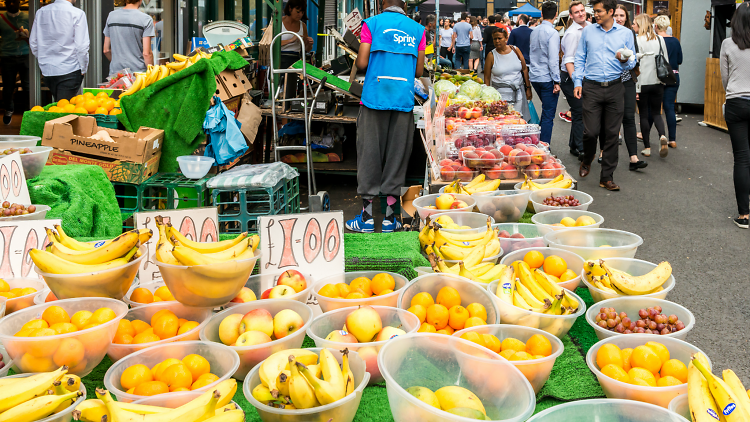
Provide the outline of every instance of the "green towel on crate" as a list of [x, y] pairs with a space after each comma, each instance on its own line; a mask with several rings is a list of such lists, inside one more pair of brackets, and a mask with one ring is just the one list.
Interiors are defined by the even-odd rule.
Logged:
[[205, 138], [202, 126], [216, 88], [215, 76], [227, 68], [235, 70], [245, 66], [247, 62], [236, 52], [222, 52], [213, 53], [211, 60], [202, 59], [195, 64], [122, 99], [120, 104], [122, 111], [118, 118], [127, 131], [135, 132], [142, 126], [165, 130], [165, 135], [159, 172], [178, 172], [179, 168], [175, 157], [192, 154]]
[[114, 237], [122, 233], [122, 223], [119, 206], [115, 197], [114, 188], [101, 167], [92, 165], [47, 165], [39, 176], [27, 182], [32, 204], [50, 205], [51, 209], [45, 217], [49, 219], [61, 219], [66, 234], [75, 237], [91, 237], [98, 239]]

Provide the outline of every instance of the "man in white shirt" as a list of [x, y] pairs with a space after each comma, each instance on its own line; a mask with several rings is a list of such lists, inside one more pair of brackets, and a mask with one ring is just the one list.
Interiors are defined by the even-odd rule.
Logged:
[[54, 100], [69, 99], [77, 95], [88, 67], [90, 43], [86, 17], [84, 12], [74, 6], [75, 0], [56, 0], [55, 2], [43, 7], [37, 11], [32, 26], [29, 41], [30, 49], [37, 59], [42, 74]]
[[[570, 107], [572, 123], [569, 140], [569, 145], [570, 153], [575, 156], [582, 157], [583, 149], [583, 136], [582, 101], [575, 97], [573, 76], [576, 51], [584, 28], [587, 24], [585, 7], [582, 2], [577, 0], [572, 2], [569, 7], [569, 16], [573, 21], [565, 32], [561, 42], [561, 49], [564, 55], [562, 60], [560, 78], [561, 76], [561, 88]], [[562, 118], [564, 113], [560, 113]]]

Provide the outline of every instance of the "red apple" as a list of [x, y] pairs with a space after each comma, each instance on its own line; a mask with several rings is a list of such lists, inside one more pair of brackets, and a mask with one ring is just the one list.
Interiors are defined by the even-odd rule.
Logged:
[[269, 299], [270, 297], [270, 293], [272, 290], [272, 288], [269, 288], [262, 293], [261, 298], [262, 299]]
[[352, 334], [344, 330], [337, 330], [331, 332], [326, 338], [326, 340], [335, 342], [344, 343], [358, 343], [357, 338]]
[[240, 322], [239, 329], [240, 334], [250, 331], [259, 331], [265, 333], [270, 337], [274, 332], [274, 320], [269, 311], [265, 309], [255, 309], [245, 314]]
[[385, 326], [376, 337], [374, 341], [385, 341], [397, 336], [406, 334], [404, 330], [395, 327], [389, 326]]
[[277, 281], [277, 285], [286, 285], [292, 288], [297, 294], [307, 288], [306, 277], [296, 270], [287, 270], [281, 275]]
[[236, 303], [244, 303], [254, 301], [257, 299], [255, 294], [252, 290], [247, 287], [242, 287], [240, 291], [237, 296], [230, 301]]

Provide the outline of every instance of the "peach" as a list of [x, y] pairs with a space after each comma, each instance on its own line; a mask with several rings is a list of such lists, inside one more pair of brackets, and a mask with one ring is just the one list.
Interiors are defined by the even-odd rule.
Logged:
[[455, 172], [455, 168], [451, 166], [443, 166], [440, 171], [441, 179], [444, 181], [452, 181], [455, 177], [456, 173]]
[[508, 156], [513, 149], [513, 147], [509, 145], [503, 145], [502, 147], [501, 145], [499, 152], [506, 156]]
[[503, 153], [500, 151], [496, 149], [490, 149], [488, 152], [492, 153], [495, 157], [496, 160], [501, 160], [503, 157]]
[[460, 118], [465, 119], [470, 119], [474, 116], [473, 115], [471, 110], [465, 107], [460, 107], [457, 112], [457, 116]]
[[515, 156], [515, 164], [519, 165], [520, 166], [527, 166], [532, 163], [531, 162], [531, 156], [525, 151], [519, 151]]
[[281, 339], [301, 329], [304, 325], [304, 321], [298, 313], [289, 309], [284, 309], [276, 314], [273, 319], [273, 333], [276, 339]]
[[541, 177], [546, 178], [554, 178], [556, 173], [556, 169], [553, 163], [545, 163], [541, 168]]
[[497, 159], [495, 155], [491, 152], [485, 152], [479, 157], [481, 161], [480, 160], [480, 165], [484, 166], [488, 166], [491, 167]]
[[439, 164], [441, 167], [448, 166], [450, 166], [453, 162], [452, 160], [448, 159], [444, 159], [440, 161]]
[[536, 164], [532, 164], [525, 168], [525, 174], [529, 176], [530, 178], [535, 179], [539, 178], [541, 173], [540, 171], [540, 167]]
[[268, 310], [264, 309], [254, 309], [243, 316], [239, 326], [239, 333], [241, 334], [247, 331], [259, 331], [268, 335], [269, 337], [274, 334], [274, 319]]
[[502, 167], [500, 166], [495, 165], [495, 166], [488, 170], [484, 172], [486, 177], [493, 180], [501, 178], [502, 174]]
[[371, 375], [371, 377], [379, 377], [381, 376], [377, 361], [378, 351], [375, 347], [370, 346], [366, 347], [362, 347], [356, 351], [366, 364], [366, 369]]
[[503, 179], [514, 179], [518, 177], [519, 176], [518, 171], [518, 170], [514, 165], [506, 163], [504, 163], [501, 167], [501, 171], [502, 171], [501, 175]]

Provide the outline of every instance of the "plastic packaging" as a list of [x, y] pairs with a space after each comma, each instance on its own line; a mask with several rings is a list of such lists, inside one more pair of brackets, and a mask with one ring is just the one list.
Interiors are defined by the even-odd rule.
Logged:
[[207, 112], [202, 126], [205, 133], [208, 134], [209, 141], [205, 149], [204, 155], [208, 157], [214, 158], [218, 166], [227, 165], [235, 159], [242, 156], [249, 148], [241, 131], [241, 123], [236, 120], [234, 112], [230, 111], [216, 95], [214, 98], [215, 105], [210, 108]]
[[[644, 275], [653, 270], [657, 265], [653, 263], [632, 258], [607, 258], [605, 262], [610, 267], [627, 273], [633, 276], [637, 276]], [[632, 297], [630, 296], [623, 296], [611, 293], [600, 289], [594, 286], [582, 277], [583, 282], [588, 288], [593, 300], [596, 303], [604, 300], [623, 297]], [[662, 286], [663, 290], [646, 295], [641, 295], [636, 297], [643, 298], [666, 299], [669, 292], [675, 288], [675, 280], [672, 274], [669, 278]]]
[[136, 77], [129, 67], [115, 72], [114, 72], [109, 76], [107, 78], [107, 83], [101, 88], [112, 89], [117, 89], [126, 90], [130, 88], [135, 81]]
[[474, 125], [464, 125], [458, 126], [452, 134], [454, 146], [458, 149], [471, 146], [475, 148], [486, 147], [491, 147], [495, 144], [497, 133], [495, 124], [476, 124]]
[[637, 252], [637, 248], [643, 243], [643, 239], [638, 235], [628, 232], [619, 230], [598, 228], [594, 229], [580, 228], [567, 228], [563, 230], [549, 232], [544, 236], [544, 240], [549, 246], [567, 250], [579, 255], [585, 260], [593, 260], [611, 258], [633, 258]]
[[527, 145], [536, 145], [542, 142], [540, 140], [541, 128], [539, 125], [527, 124], [522, 125], [504, 125], [501, 134], [502, 140], [505, 145], [513, 146], [519, 143], [523, 143]]
[[488, 195], [475, 196], [477, 210], [483, 214], [493, 217], [494, 221], [498, 223], [517, 222], [523, 215], [528, 202], [530, 191], [522, 190], [502, 190], [489, 193]]
[[550, 210], [535, 214], [531, 218], [532, 223], [542, 226], [548, 227], [554, 231], [569, 228], [565, 226], [556, 226], [553, 224], [560, 224], [561, 220], [565, 218], [571, 218], [575, 220], [582, 216], [586, 216], [591, 218], [594, 220], [594, 224], [575, 227], [588, 228], [598, 228], [604, 222], [604, 218], [600, 215], [589, 211], [580, 210], [559, 209], [555, 210]]
[[[590, 205], [593, 201], [593, 197], [582, 191], [571, 189], [565, 189], [551, 188], [531, 192], [529, 199], [533, 206], [536, 213], [552, 210], [564, 209], [581, 210], [587, 210]], [[551, 196], [557, 197], [564, 196], [572, 196], [577, 199], [580, 205], [567, 207], [547, 205], [543, 204], [543, 201]]]
[[499, 165], [503, 162], [504, 158], [503, 154], [498, 150], [489, 146], [486, 148], [480, 148], [468, 150], [466, 148], [460, 151], [459, 155], [463, 160], [464, 165], [472, 169], [491, 169]]
[[[396, 273], [384, 271], [358, 271], [337, 274], [325, 277], [316, 282], [313, 288], [313, 294], [323, 312], [326, 312], [342, 308], [356, 306], [375, 305], [395, 307], [400, 293], [409, 281], [403, 276]], [[327, 284], [348, 283], [359, 277], [366, 277], [372, 280], [373, 277], [381, 273], [385, 273], [390, 275], [394, 278], [395, 286], [392, 293], [360, 299], [344, 299], [324, 297], [318, 294], [319, 290]]]
[[580, 256], [568, 251], [560, 249], [545, 247], [536, 247], [534, 248], [525, 249], [515, 251], [504, 256], [500, 263], [509, 266], [515, 261], [523, 260], [524, 256], [530, 251], [538, 251], [546, 258], [553, 255], [560, 257], [566, 262], [567, 268], [578, 274], [575, 278], [567, 281], [558, 283], [559, 286], [573, 292], [580, 284], [584, 261]]
[[266, 164], [253, 164], [240, 165], [209, 179], [206, 186], [211, 189], [224, 189], [253, 187], [266, 188], [271, 188], [275, 186], [283, 179], [293, 179], [299, 176], [299, 172], [287, 164], [280, 162]]
[[614, 308], [617, 313], [625, 312], [632, 321], [636, 321], [640, 318], [638, 314], [638, 310], [657, 306], [663, 308], [661, 313], [668, 316], [673, 314], [677, 316], [679, 321], [685, 323], [685, 329], [665, 335], [654, 335], [655, 342], [662, 337], [670, 337], [682, 340], [686, 340], [688, 334], [695, 324], [695, 317], [688, 309], [676, 303], [661, 299], [651, 298], [646, 298], [642, 296], [635, 296], [633, 297], [622, 297], [606, 300], [598, 303], [586, 311], [586, 321], [594, 330], [599, 340], [618, 335], [631, 335], [629, 334], [623, 334], [599, 327], [596, 323], [596, 316], [602, 308]]
[[397, 308], [408, 309], [411, 305], [411, 301], [413, 297], [422, 292], [428, 292], [436, 300], [439, 290], [447, 286], [457, 290], [461, 298], [461, 305], [465, 307], [470, 304], [475, 302], [481, 304], [485, 309], [487, 313], [487, 324], [493, 324], [500, 323], [500, 316], [497, 308], [490, 295], [486, 290], [486, 286], [463, 277], [455, 275], [442, 273], [435, 273], [418, 277], [412, 280], [403, 290], [398, 298]]
[[667, 410], [654, 405], [624, 400], [606, 399], [593, 399], [576, 401], [558, 405], [540, 412], [526, 422], [594, 422], [607, 421], [630, 422], [690, 422], [678, 415]]
[[[264, 292], [276, 286], [278, 279], [284, 272], [279, 272], [277, 273], [267, 273], [250, 276], [245, 284], [245, 286], [253, 291], [257, 300], [264, 300], [260, 298]], [[311, 274], [304, 274], [307, 287], [301, 291], [292, 295], [288, 295], [284, 296], [284, 299], [293, 300], [303, 303], [307, 303], [316, 279]], [[225, 306], [227, 308], [239, 305], [243, 302], [229, 301]]]

